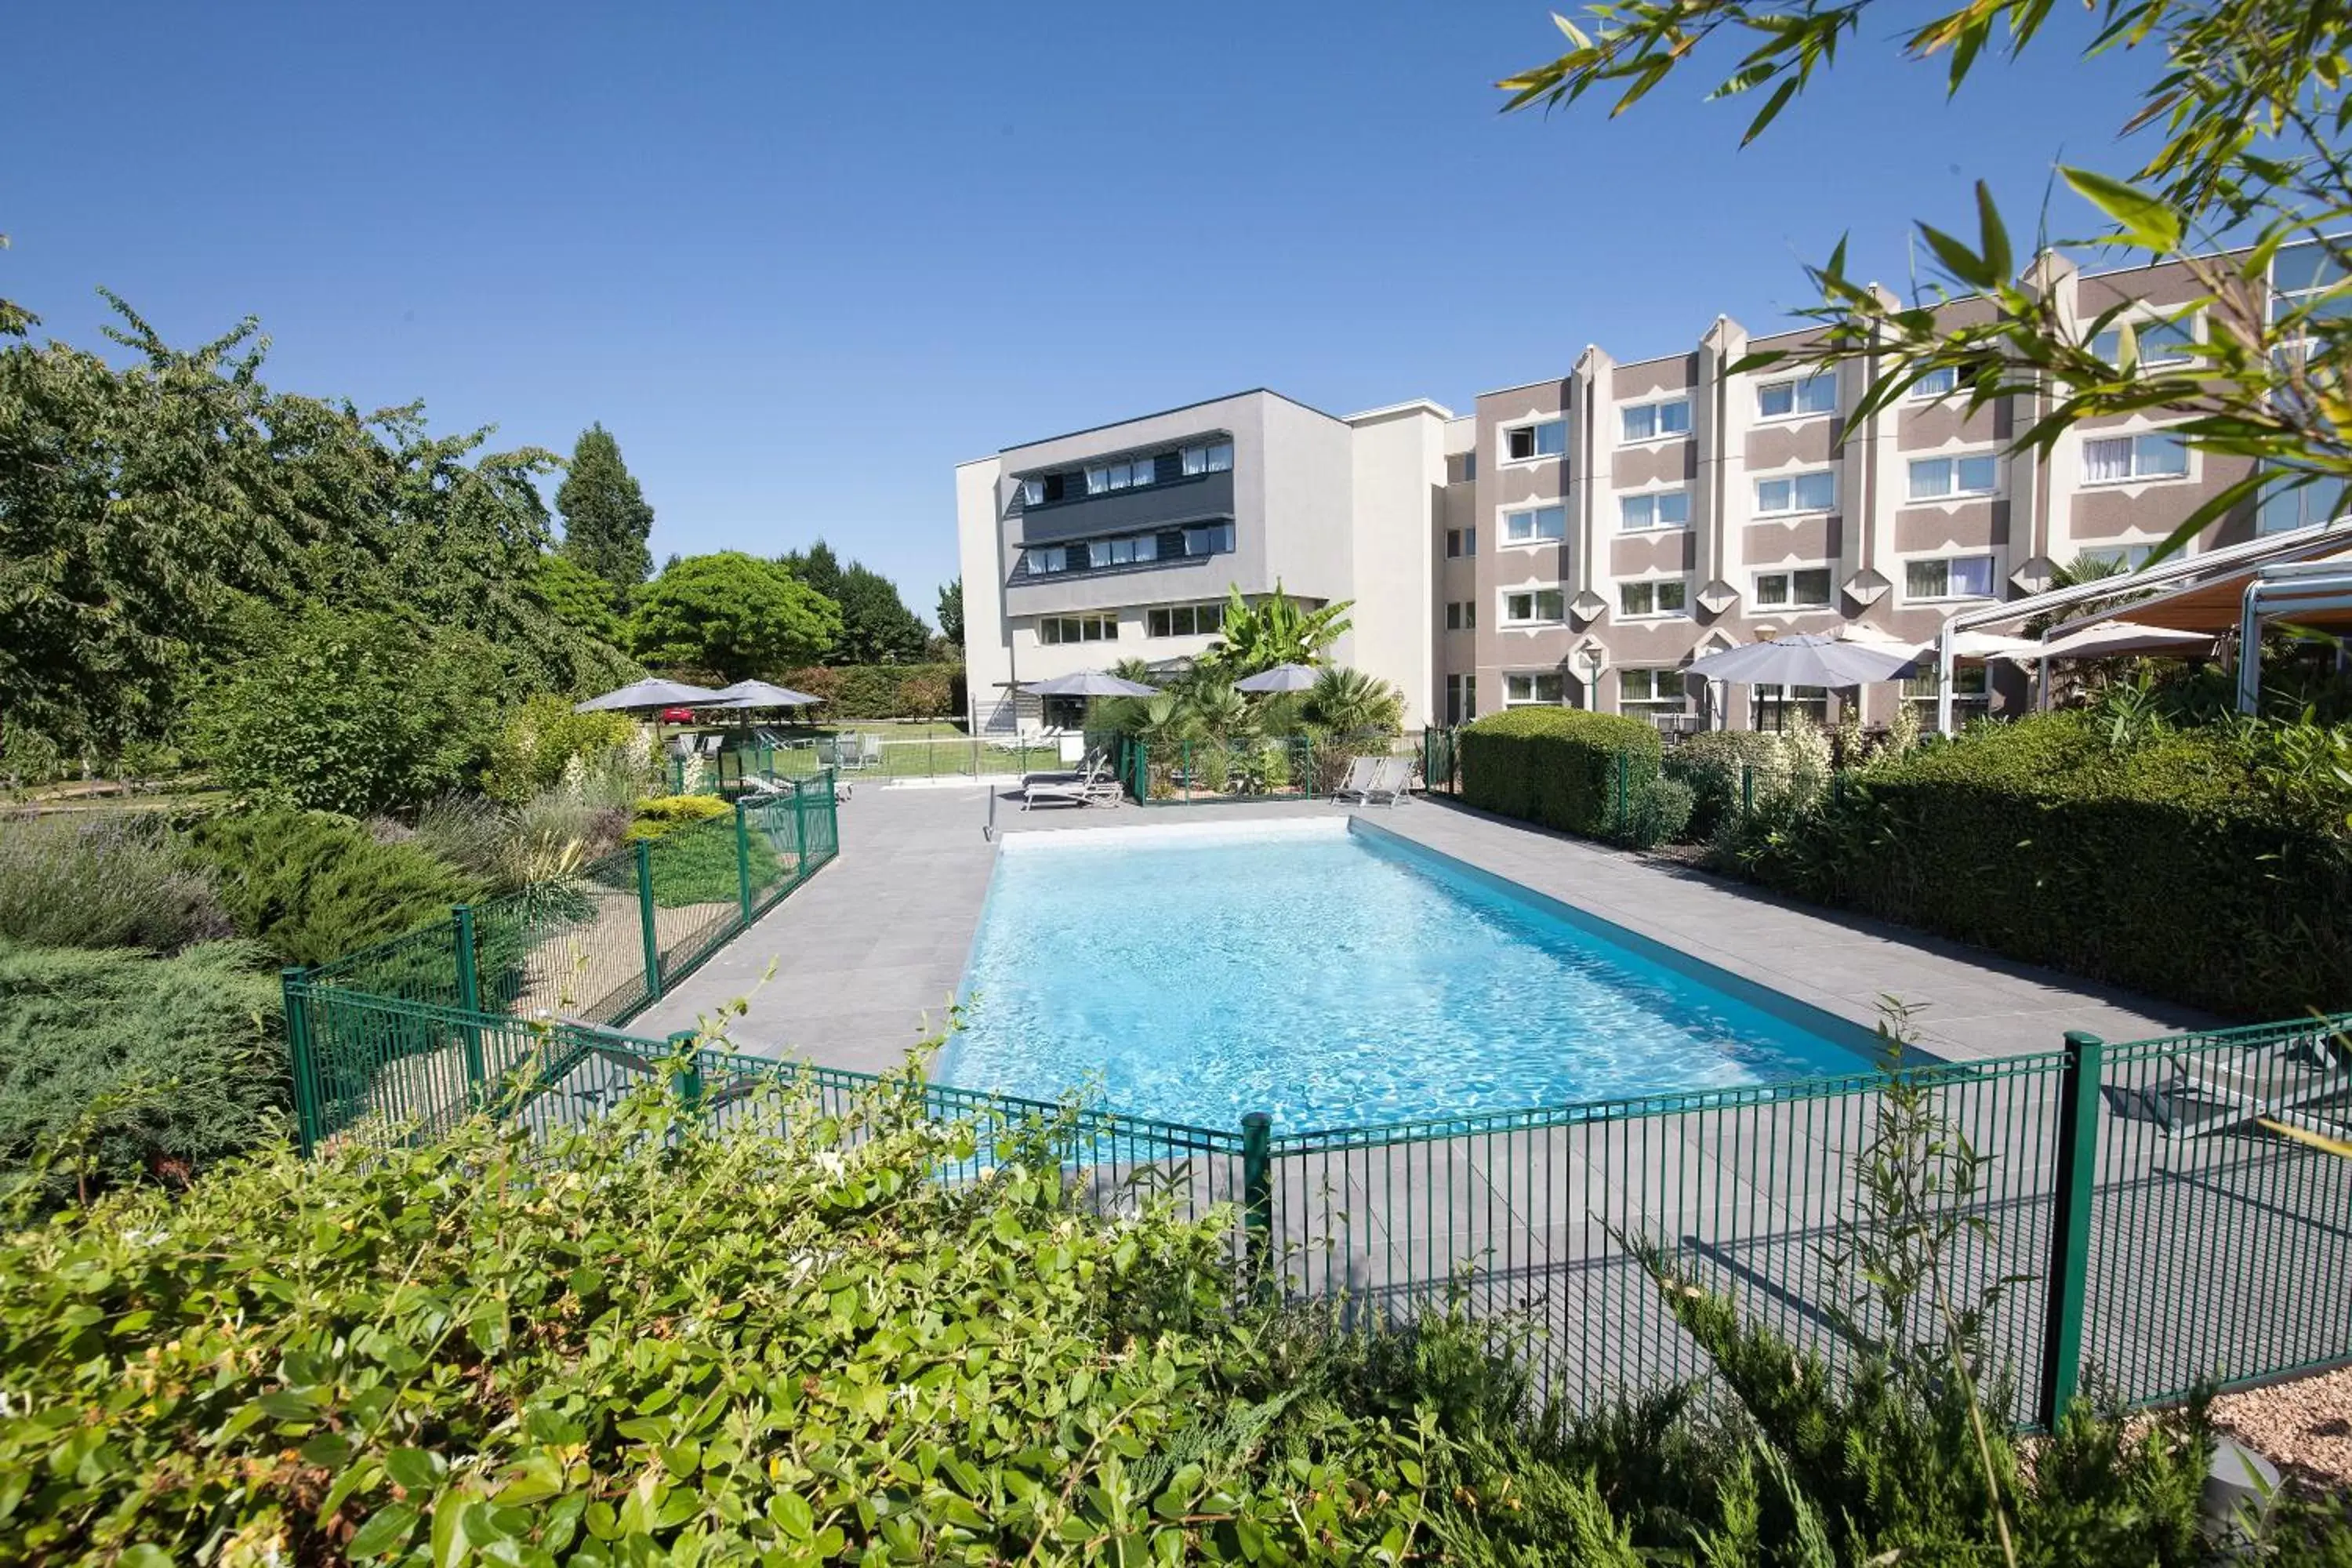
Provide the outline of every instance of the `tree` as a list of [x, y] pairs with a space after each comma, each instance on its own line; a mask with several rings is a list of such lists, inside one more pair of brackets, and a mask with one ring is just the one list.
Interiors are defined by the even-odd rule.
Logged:
[[929, 630], [905, 605], [893, 582], [854, 561], [843, 566], [829, 545], [820, 538], [804, 552], [791, 552], [779, 559], [796, 577], [839, 606], [842, 626], [829, 662], [848, 665], [918, 662], [925, 656]]
[[1236, 586], [1231, 587], [1218, 640], [1201, 657], [1200, 665], [1225, 679], [1237, 679], [1284, 664], [1320, 664], [1324, 652], [1352, 626], [1347, 613], [1353, 601], [1344, 601], [1309, 611], [1286, 596], [1278, 579], [1274, 595], [1252, 607]]
[[[2332, 514], [2352, 479], [2352, 242], [2336, 232], [2352, 208], [2352, 153], [2342, 146], [2352, 65], [2352, 5], [2346, 0], [2098, 0], [2102, 29], [2085, 53], [2108, 58], [2154, 47], [2164, 54], [2123, 133], [2156, 130], [2154, 151], [2127, 178], [2071, 166], [2058, 172], [2107, 222], [2087, 239], [2131, 266], [2177, 262], [2196, 282], [2210, 331], [2164, 367], [2140, 363], [2135, 327], [2121, 304], [2080, 327], [2069, 326], [2035, 268], [2018, 277], [2011, 238], [1989, 190], [1979, 183], [1974, 242], [1919, 223], [1937, 272], [1906, 300], [1850, 277], [1843, 241], [1811, 274], [1822, 301], [1804, 312], [1824, 330], [1803, 347], [1754, 353], [1732, 367], [1861, 362], [1868, 381], [1848, 430], [1930, 375], [1951, 374], [1970, 413], [2006, 397], [2039, 399], [2039, 416], [2016, 437], [2016, 446], [2042, 452], [2087, 418], [2137, 413], [2163, 415], [2189, 447], [2258, 462], [2249, 478], [2221, 489], [2181, 522], [2158, 553], [2179, 549], [2226, 512], [2263, 493], [2317, 486]], [[1752, 141], [1864, 26], [1884, 0], [1643, 0], [1591, 9], [1592, 33], [1559, 17], [1570, 51], [1498, 84], [1513, 95], [1506, 108], [1568, 104], [1605, 87], [1621, 113], [1717, 41], [1747, 46], [1715, 97], [1767, 91], [1745, 134]], [[1902, 28], [1903, 49], [1916, 60], [1942, 56], [1955, 93], [1997, 34], [2005, 53], [2030, 47], [2052, 10], [2047, 0], [1975, 0]], [[2273, 262], [2309, 288], [2273, 300]], [[1990, 302], [1992, 311], [1938, 309], [1965, 295]], [[2094, 346], [2112, 328], [2112, 358]]]
[[614, 609], [610, 584], [588, 571], [572, 556], [558, 551], [541, 552], [536, 561], [536, 574], [530, 586], [533, 595], [554, 616], [583, 633], [616, 647], [625, 639], [625, 625]]
[[1394, 733], [1402, 721], [1403, 696], [1393, 685], [1360, 670], [1344, 667], [1328, 667], [1320, 670], [1306, 699], [1306, 715], [1336, 734], [1347, 735], [1377, 732]]
[[610, 584], [614, 605], [623, 606], [651, 573], [652, 563], [647, 541], [655, 513], [624, 463], [616, 440], [597, 423], [579, 437], [567, 475], [557, 489], [556, 505], [564, 521], [563, 551], [589, 573]]
[[963, 584], [961, 575], [950, 584], [940, 587], [938, 592], [937, 620], [940, 637], [961, 648], [964, 638]]
[[828, 650], [841, 633], [841, 619], [836, 606], [780, 564], [736, 551], [681, 558], [642, 591], [629, 627], [632, 647], [646, 661], [734, 680], [779, 671], [811, 661]]

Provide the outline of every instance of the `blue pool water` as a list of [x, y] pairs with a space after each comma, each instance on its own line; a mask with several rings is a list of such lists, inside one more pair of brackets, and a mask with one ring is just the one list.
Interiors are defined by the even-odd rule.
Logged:
[[937, 1075], [948, 1084], [1052, 1100], [1076, 1089], [1111, 1110], [1195, 1125], [1234, 1127], [1248, 1110], [1265, 1110], [1283, 1131], [1760, 1083], [1863, 1065], [1841, 1046], [1573, 924], [1528, 895], [1514, 895], [1391, 836], [1349, 832], [1344, 817], [1297, 822], [1177, 826], [1013, 836], [1002, 849], [964, 983], [971, 1025], [946, 1047]]

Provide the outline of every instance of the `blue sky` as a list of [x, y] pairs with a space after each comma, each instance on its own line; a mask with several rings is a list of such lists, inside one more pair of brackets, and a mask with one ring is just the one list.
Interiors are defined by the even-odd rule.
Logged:
[[[1473, 0], [1399, 6], [1259, 4], [1165, 8], [1115, 5], [58, 5], [28, 7], [11, 23], [17, 69], [1, 100], [0, 291], [41, 313], [46, 333], [94, 345], [105, 283], [183, 342], [256, 313], [273, 340], [273, 383], [376, 405], [423, 397], [436, 429], [496, 422], [501, 442], [568, 447], [593, 419], [612, 428], [656, 510], [655, 552], [793, 549], [818, 535], [896, 578], [920, 614], [955, 570], [952, 465], [1020, 441], [1263, 384], [1340, 414], [1425, 395], [1462, 410], [1477, 391], [1562, 374], [1587, 342], [1634, 359], [1685, 347], [1720, 310], [1761, 331], [1806, 300], [1801, 268], [1849, 232], [1857, 270], [1900, 284], [1913, 216], [1966, 227], [1974, 178], [1990, 179], [2024, 239], [2056, 157], [2123, 171], [2115, 140], [2140, 67], [2079, 62], [2062, 30], [2020, 67], [1995, 67], [1948, 105], [1939, 69], [1900, 65], [1891, 45], [1866, 38], [1755, 147], [1738, 150], [1743, 108], [1700, 103], [1705, 79], [1672, 79], [1633, 112], [1498, 116], [1495, 79], [1559, 51], [1544, 5]], [[2079, 233], [2089, 219], [2062, 198], [2054, 226]]]

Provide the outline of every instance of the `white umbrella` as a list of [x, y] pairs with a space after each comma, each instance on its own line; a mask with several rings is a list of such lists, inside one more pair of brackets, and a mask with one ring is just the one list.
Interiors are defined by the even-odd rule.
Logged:
[[1988, 632], [1964, 629], [1956, 633], [1953, 638], [1954, 657], [1960, 658], [1985, 659], [1999, 658], [2029, 660], [2040, 658], [2042, 645], [2036, 640]]
[[2137, 653], [2187, 655], [2197, 650], [2210, 650], [2215, 639], [2212, 634], [2177, 631], [2123, 620], [2102, 621], [2044, 643], [2035, 644], [2032, 657], [2044, 658], [2111, 657]]
[[1157, 695], [1159, 689], [1129, 680], [1101, 671], [1081, 671], [1027, 684], [1020, 689], [1033, 695], [1076, 697], [1146, 697]]
[[1910, 672], [1919, 654], [1909, 645], [1855, 640], [1827, 634], [1807, 634], [1782, 637], [1734, 647], [1694, 660], [1688, 672], [1737, 684], [1769, 684], [1846, 688], [1889, 680]]
[[1318, 679], [1318, 671], [1308, 667], [1294, 664], [1282, 664], [1234, 682], [1235, 690], [1256, 693], [1297, 692], [1312, 689]]
[[719, 689], [718, 696], [726, 700], [721, 705], [735, 710], [789, 708], [819, 704], [824, 699], [759, 680], [746, 679]]
[[593, 697], [575, 704], [575, 711], [619, 711], [710, 705], [721, 701], [720, 693], [706, 688], [652, 677]]

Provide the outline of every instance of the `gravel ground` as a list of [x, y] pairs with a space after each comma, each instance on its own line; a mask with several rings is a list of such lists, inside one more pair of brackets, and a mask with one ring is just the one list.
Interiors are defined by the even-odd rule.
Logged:
[[2272, 1458], [2287, 1477], [2325, 1491], [2352, 1489], [2352, 1366], [2324, 1373], [2216, 1397], [2211, 1415], [2220, 1430]]

